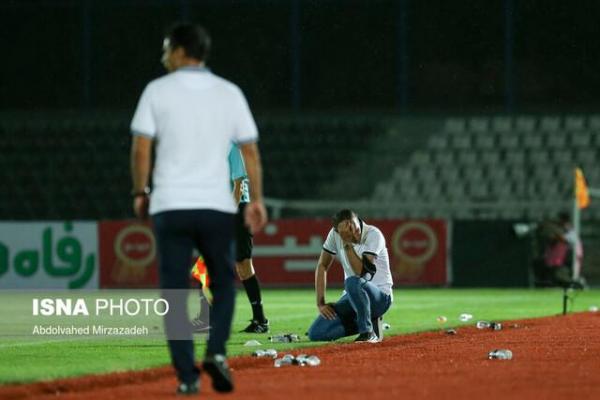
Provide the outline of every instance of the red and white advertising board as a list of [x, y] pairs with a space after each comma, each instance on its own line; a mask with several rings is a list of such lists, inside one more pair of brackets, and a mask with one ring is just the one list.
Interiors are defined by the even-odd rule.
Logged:
[[[314, 281], [314, 272], [324, 240], [331, 227], [329, 219], [286, 219], [270, 222], [263, 232], [255, 236], [254, 263], [261, 281], [266, 284], [279, 285], [311, 285]], [[447, 222], [442, 220], [391, 220], [369, 220], [367, 223], [377, 226], [385, 236], [390, 258], [390, 264], [395, 284], [424, 285], [443, 285], [447, 283]], [[343, 273], [340, 265], [336, 262], [328, 272], [328, 284], [341, 284], [343, 280]]]
[[[281, 219], [269, 223], [262, 232], [255, 236], [253, 262], [261, 283], [266, 286], [312, 286], [314, 282], [314, 272], [325, 238], [331, 227], [329, 219]], [[385, 236], [390, 259], [390, 263], [395, 285], [444, 285], [448, 282], [447, 263], [447, 222], [442, 220], [387, 220], [367, 220], [381, 230]], [[132, 221], [111, 221], [99, 223], [100, 286], [104, 288], [131, 287], [156, 287], [158, 279], [156, 261], [156, 243], [149, 224]], [[328, 285], [341, 285], [343, 281], [343, 270], [337, 262], [328, 271]]]
[[140, 288], [157, 287], [158, 277], [156, 255], [156, 242], [150, 224], [136, 221], [104, 221], [99, 223], [100, 280], [100, 288]]

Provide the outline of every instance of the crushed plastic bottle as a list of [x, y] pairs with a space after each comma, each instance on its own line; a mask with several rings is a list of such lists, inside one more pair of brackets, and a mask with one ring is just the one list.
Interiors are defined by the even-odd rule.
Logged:
[[297, 342], [301, 341], [299, 335], [295, 334], [282, 334], [280, 335], [274, 335], [269, 337], [269, 341], [275, 343], [283, 343]]
[[486, 321], [478, 321], [476, 325], [477, 329], [487, 329], [496, 330], [494, 331], [502, 330], [502, 325], [500, 322]]
[[282, 366], [288, 365], [292, 365], [292, 361], [281, 358], [279, 359], [275, 359], [274, 363], [274, 367], [278, 368]]
[[305, 354], [300, 354], [294, 358], [293, 363], [294, 365], [305, 366], [307, 362], [307, 360], [309, 356]]
[[502, 330], [502, 324], [498, 322], [491, 322], [490, 325], [490, 329], [498, 331], [498, 330]]
[[278, 354], [278, 352], [274, 349], [268, 349], [266, 350], [265, 351], [265, 356], [273, 358], [273, 359], [277, 358]]
[[259, 349], [259, 350], [254, 351], [252, 355], [256, 357], [270, 357], [274, 359], [277, 358], [278, 353], [277, 352], [275, 349], [271, 349], [263, 350]]
[[265, 355], [265, 351], [260, 349], [258, 350], [256, 350], [251, 354], [255, 357], [264, 357]]
[[283, 366], [291, 365], [315, 367], [321, 365], [321, 361], [316, 355], [311, 355], [301, 354], [297, 356], [294, 356], [290, 354], [286, 354], [281, 358], [275, 359], [274, 363], [274, 367], [279, 368]]
[[316, 356], [315, 355], [311, 355], [306, 359], [306, 363], [308, 366], [315, 367], [320, 365], [321, 364], [321, 360]]
[[513, 359], [512, 358], [512, 351], [507, 349], [497, 349], [490, 351], [488, 354], [488, 359], [509, 360]]
[[472, 319], [473, 317], [473, 315], [466, 313], [462, 313], [461, 315], [460, 313], [459, 320], [462, 322], [466, 322]]
[[476, 323], [476, 327], [479, 329], [488, 329], [491, 327], [491, 323], [487, 321], [479, 321]]

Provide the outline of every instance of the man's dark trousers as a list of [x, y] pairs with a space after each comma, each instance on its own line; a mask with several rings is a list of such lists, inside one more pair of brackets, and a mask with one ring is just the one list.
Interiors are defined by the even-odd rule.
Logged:
[[[211, 330], [207, 345], [207, 354], [226, 354], [225, 346], [230, 334], [235, 302], [234, 271], [234, 214], [211, 210], [177, 210], [157, 213], [152, 217], [157, 243], [159, 262], [160, 289], [189, 289], [193, 247], [197, 248], [204, 258], [210, 279], [210, 287], [213, 294], [213, 305], [210, 312], [210, 320]], [[177, 371], [179, 380], [183, 382], [194, 382], [198, 377], [199, 371], [194, 362], [194, 348], [191, 329], [187, 313], [187, 296], [179, 295], [185, 292], [163, 291], [171, 308], [165, 319], [167, 334], [170, 338], [175, 337], [186, 340], [168, 340], [173, 365]], [[185, 332], [169, 332], [170, 327], [186, 327]]]

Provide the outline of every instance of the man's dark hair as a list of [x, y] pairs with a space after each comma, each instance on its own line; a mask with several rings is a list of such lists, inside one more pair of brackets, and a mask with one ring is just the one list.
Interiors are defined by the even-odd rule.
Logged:
[[340, 223], [347, 220], [350, 220], [358, 215], [351, 210], [349, 209], [343, 209], [334, 214], [332, 218], [333, 229], [334, 228], [337, 232], [337, 228]]
[[202, 61], [206, 61], [210, 52], [211, 42], [210, 36], [206, 29], [197, 24], [178, 22], [171, 26], [167, 31], [165, 36], [169, 41], [170, 48], [174, 50], [181, 46], [184, 49], [186, 56]]

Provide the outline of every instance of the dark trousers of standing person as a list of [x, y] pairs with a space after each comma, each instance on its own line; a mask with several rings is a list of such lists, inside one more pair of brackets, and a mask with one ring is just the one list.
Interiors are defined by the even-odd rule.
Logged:
[[189, 265], [192, 259], [192, 252], [194, 248], [198, 249], [204, 258], [211, 281], [210, 286], [213, 296], [213, 305], [210, 311], [211, 332], [208, 339], [206, 355], [226, 354], [226, 343], [230, 334], [235, 302], [234, 271], [234, 214], [210, 210], [177, 210], [157, 213], [152, 218], [158, 247], [160, 285], [163, 295], [169, 303], [170, 309], [165, 318], [165, 325], [172, 362], [180, 381], [190, 383], [198, 379], [199, 370], [195, 364], [193, 339], [187, 311], [187, 291], [190, 285]]

